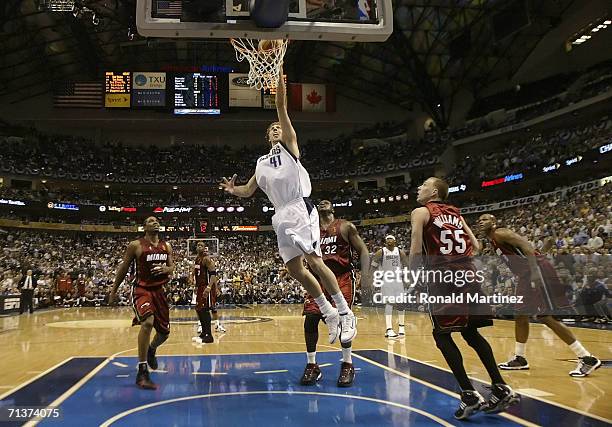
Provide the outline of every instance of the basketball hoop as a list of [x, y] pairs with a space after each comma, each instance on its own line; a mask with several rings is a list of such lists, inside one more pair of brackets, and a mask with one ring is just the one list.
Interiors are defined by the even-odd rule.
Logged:
[[286, 51], [288, 42], [288, 39], [275, 40], [269, 49], [259, 49], [259, 41], [252, 39], [231, 38], [230, 40], [236, 52], [236, 58], [240, 63], [246, 58], [250, 65], [247, 83], [253, 88], [260, 90], [274, 88], [278, 85], [280, 71]]

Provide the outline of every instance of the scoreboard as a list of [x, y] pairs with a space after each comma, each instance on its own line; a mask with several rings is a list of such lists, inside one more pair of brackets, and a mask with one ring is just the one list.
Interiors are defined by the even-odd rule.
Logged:
[[131, 72], [107, 72], [105, 74], [105, 108], [130, 108], [131, 104]]
[[143, 108], [152, 107], [157, 108], [166, 106], [166, 90], [167, 78], [165, 72], [134, 72], [132, 75], [132, 107], [139, 108]]
[[228, 102], [228, 78], [217, 74], [195, 73], [183, 73], [174, 75], [174, 114], [204, 114], [217, 115], [227, 108]]

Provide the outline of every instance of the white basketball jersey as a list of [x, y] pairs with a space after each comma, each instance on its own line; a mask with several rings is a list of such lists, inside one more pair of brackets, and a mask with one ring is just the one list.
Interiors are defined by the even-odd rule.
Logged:
[[383, 256], [381, 269], [384, 271], [395, 271], [402, 268], [401, 264], [400, 253], [398, 246], [391, 251], [384, 247], [383, 248]]
[[276, 209], [280, 208], [297, 199], [310, 196], [312, 188], [309, 175], [298, 159], [293, 156], [280, 142], [273, 146], [268, 154], [263, 156], [258, 159], [255, 173], [257, 184], [267, 196]]

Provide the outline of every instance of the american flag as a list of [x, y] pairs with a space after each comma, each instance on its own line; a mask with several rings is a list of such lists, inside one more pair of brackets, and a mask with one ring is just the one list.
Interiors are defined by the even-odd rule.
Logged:
[[182, 12], [182, 0], [176, 0], [172, 1], [164, 0], [157, 0], [153, 2], [156, 7], [155, 7], [153, 11], [152, 16], [156, 18], [181, 18]]
[[54, 100], [54, 106], [58, 108], [102, 108], [103, 104], [103, 86], [102, 82], [88, 81], [90, 82], [76, 82], [68, 81], [60, 84], [55, 87]]

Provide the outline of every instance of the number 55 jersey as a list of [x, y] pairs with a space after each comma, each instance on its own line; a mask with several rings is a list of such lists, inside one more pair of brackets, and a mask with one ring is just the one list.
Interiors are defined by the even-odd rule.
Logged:
[[469, 262], [473, 252], [472, 244], [468, 235], [464, 230], [462, 219], [459, 209], [455, 206], [438, 202], [430, 202], [425, 205], [429, 212], [430, 218], [423, 230], [423, 247], [426, 258], [426, 263], [429, 267], [441, 265], [447, 265], [451, 269], [453, 264], [461, 265]]

